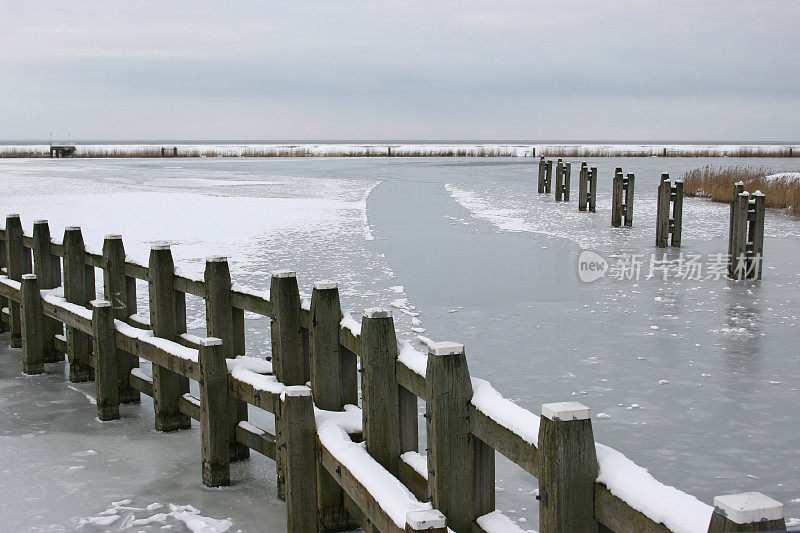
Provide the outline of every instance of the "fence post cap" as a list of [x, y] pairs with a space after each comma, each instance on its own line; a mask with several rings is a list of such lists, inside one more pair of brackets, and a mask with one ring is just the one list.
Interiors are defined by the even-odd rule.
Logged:
[[324, 290], [337, 289], [339, 283], [326, 280], [322, 280], [314, 283], [312, 288], [319, 290]]
[[81, 227], [76, 225], [72, 225], [70, 226], [66, 226], [65, 231], [80, 231], [81, 229]]
[[272, 273], [272, 277], [279, 278], [296, 278], [296, 273], [295, 271], [285, 270], [280, 270]]
[[113, 305], [110, 301], [102, 299], [95, 299], [90, 302], [93, 308], [101, 308], [110, 307]]
[[428, 354], [437, 356], [458, 355], [463, 355], [465, 352], [465, 348], [463, 344], [447, 341], [441, 342], [433, 342], [428, 345]]
[[34, 225], [44, 225], [48, 224], [48, 220], [46, 219], [40, 219], [34, 221]]
[[757, 196], [761, 197], [766, 195], [762, 192], [763, 191], [758, 190], [756, 190], [753, 194], [753, 196]]
[[542, 405], [542, 416], [553, 421], [562, 421], [585, 420], [590, 419], [590, 408], [578, 402], [557, 402]]
[[430, 529], [446, 527], [446, 518], [442, 513], [435, 509], [426, 509], [422, 510], [416, 510], [407, 512], [406, 517], [406, 523], [413, 531], [422, 531]]
[[372, 319], [383, 318], [392, 318], [392, 310], [384, 308], [378, 307], [374, 308], [368, 308], [363, 311], [363, 317]]
[[151, 251], [168, 250], [170, 249], [170, 245], [168, 242], [164, 241], [158, 241], [151, 244]]
[[20, 215], [17, 213], [11, 213], [6, 216], [7, 219], [14, 218], [20, 218]]
[[203, 338], [200, 338], [198, 342], [202, 347], [221, 346], [223, 343], [222, 339], [214, 337], [207, 337]]
[[107, 234], [106, 236], [105, 234], [104, 240], [120, 240], [122, 239], [122, 235], [118, 234]]
[[209, 263], [223, 262], [227, 262], [227, 257], [225, 256], [209, 256], [206, 258], [206, 262]]
[[23, 280], [36, 280], [37, 278], [35, 274], [23, 274], [22, 277]]
[[311, 396], [311, 390], [309, 386], [303, 385], [297, 385], [293, 386], [287, 386], [284, 392], [285, 396], [290, 397], [304, 397]]
[[746, 524], [764, 521], [778, 520], [783, 518], [783, 504], [761, 493], [755, 492], [718, 496], [714, 498], [715, 512], [723, 515], [730, 520], [738, 524]]

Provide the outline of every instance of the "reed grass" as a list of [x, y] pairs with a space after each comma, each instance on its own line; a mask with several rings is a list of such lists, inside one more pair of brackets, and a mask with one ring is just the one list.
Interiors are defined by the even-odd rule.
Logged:
[[684, 194], [688, 196], [703, 197], [719, 202], [731, 202], [733, 198], [734, 185], [738, 182], [743, 182], [745, 191], [752, 193], [759, 189], [766, 197], [766, 206], [772, 208], [787, 209], [791, 214], [800, 215], [800, 179], [784, 178], [765, 178], [778, 173], [764, 168], [735, 166], [727, 167], [706, 167], [686, 172], [683, 177], [684, 185]]

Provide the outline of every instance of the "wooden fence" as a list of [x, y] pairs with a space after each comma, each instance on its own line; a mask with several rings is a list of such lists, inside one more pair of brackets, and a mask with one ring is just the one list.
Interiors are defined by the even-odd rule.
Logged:
[[[589, 408], [573, 402], [542, 405], [542, 419], [502, 398], [486, 382], [470, 378], [463, 345], [448, 342], [431, 344], [427, 356], [397, 342], [391, 310], [366, 309], [359, 326], [343, 318], [336, 283], [316, 282], [309, 308], [302, 305], [294, 272], [274, 272], [268, 294], [233, 288], [226, 258], [208, 258], [203, 280], [176, 273], [168, 245], [152, 246], [148, 266], [126, 259], [121, 236], [107, 235], [101, 254], [86, 251], [79, 227], [67, 227], [61, 244], [51, 239], [47, 221], [36, 221], [32, 235], [24, 234], [18, 215], [10, 215], [0, 235], [2, 326], [11, 330], [11, 346], [21, 346], [24, 372], [42, 373], [45, 363], [69, 359], [71, 381], [95, 380], [98, 416], [102, 421], [119, 417], [119, 403], [138, 400], [140, 392], [153, 397], [156, 428], [164, 432], [189, 427], [191, 418], [201, 422], [203, 484], [214, 486], [230, 484], [230, 462], [246, 458], [251, 450], [276, 460], [278, 495], [286, 500], [288, 531], [334, 530], [359, 525], [366, 531], [519, 531], [514, 523], [495, 510], [495, 452], [502, 454], [539, 480], [540, 530], [545, 533], [567, 531], [666, 532], [670, 519], [654, 520], [650, 504], [636, 509], [622, 497], [627, 487], [597, 481], [608, 449], [594, 443]], [[743, 503], [731, 496], [718, 498], [713, 509], [674, 489], [658, 485], [694, 503], [709, 531], [785, 529], [780, 504], [760, 495]], [[272, 361], [245, 356], [245, 311], [271, 318]], [[208, 339], [186, 334], [186, 294], [204, 299]], [[247, 404], [275, 415], [275, 435], [247, 422]], [[136, 280], [147, 282], [150, 300], [150, 323], [136, 315]], [[419, 454], [417, 399], [426, 401], [427, 455]], [[103, 269], [103, 299], [96, 299], [95, 269]], [[152, 378], [138, 368], [140, 358], [152, 362]], [[189, 379], [199, 382], [200, 398], [189, 394]], [[655, 498], [651, 506], [675, 505]], [[358, 409], [359, 373], [363, 397]]]

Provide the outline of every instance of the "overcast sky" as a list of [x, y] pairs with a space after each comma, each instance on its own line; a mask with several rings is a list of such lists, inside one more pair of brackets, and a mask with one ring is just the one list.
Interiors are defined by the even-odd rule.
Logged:
[[725, 0], [369, 1], [142, 1], [62, 2], [4, 0], [0, 28], [0, 139], [45, 139], [70, 133], [73, 139], [264, 139], [727, 140], [798, 141], [800, 135], [800, 0]]

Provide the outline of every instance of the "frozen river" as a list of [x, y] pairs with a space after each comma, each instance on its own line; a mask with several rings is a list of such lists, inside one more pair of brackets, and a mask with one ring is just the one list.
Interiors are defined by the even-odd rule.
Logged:
[[[364, 307], [394, 306], [399, 337], [418, 341], [416, 335], [465, 343], [472, 376], [488, 379], [503, 394], [537, 414], [542, 403], [576, 400], [592, 408], [595, 439], [619, 450], [660, 479], [710, 503], [715, 495], [757, 490], [784, 502], [786, 517], [800, 517], [800, 353], [796, 345], [800, 287], [800, 222], [776, 213], [767, 213], [763, 282], [743, 283], [714, 278], [714, 254], [727, 252], [728, 206], [685, 198], [682, 249], [667, 252], [672, 265], [664, 278], [662, 255], [655, 248], [655, 191], [662, 171], [679, 179], [684, 171], [702, 166], [740, 164], [797, 171], [797, 160], [638, 158], [587, 160], [599, 170], [597, 214], [577, 212], [577, 160], [573, 161], [572, 202], [562, 205], [536, 193], [536, 162], [530, 159], [372, 159], [0, 160], [0, 214], [19, 212], [27, 232], [35, 219], [48, 218], [57, 240], [67, 225], [82, 225], [87, 247], [99, 249], [106, 233], [122, 233], [129, 256], [146, 262], [150, 242], [169, 239], [179, 268], [201, 273], [206, 255], [228, 255], [235, 283], [266, 289], [271, 270], [296, 269], [301, 291], [308, 298], [314, 280], [339, 280], [343, 307], [357, 318]], [[119, 516], [108, 528], [160, 529], [164, 524], [180, 530], [200, 523], [215, 529], [285, 531], [284, 506], [275, 499], [274, 464], [260, 457], [234, 467], [235, 486], [221, 491], [204, 489], [200, 483], [199, 428], [191, 436], [153, 432], [151, 402], [123, 408], [123, 421], [100, 424], [85, 393], [93, 394], [92, 384], [70, 385], [64, 378], [62, 365], [49, 365], [46, 377], [22, 377], [19, 353], [0, 340], [0, 465], [7, 487], [0, 499], [0, 519], [14, 530], [105, 529], [103, 517]], [[536, 480], [498, 455], [497, 507], [525, 528], [537, 527]], [[637, 175], [633, 228], [610, 228], [610, 189], [614, 166]], [[583, 249], [601, 254], [612, 267], [604, 278], [585, 284], [577, 278], [578, 256]], [[269, 354], [266, 320], [249, 318], [248, 349], [253, 355]], [[204, 329], [199, 302], [191, 300], [190, 327], [199, 333]], [[640, 275], [617, 269], [627, 259], [642, 265]], [[692, 256], [703, 272], [675, 269]], [[146, 289], [140, 288], [140, 308], [146, 309]]]

